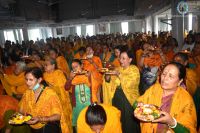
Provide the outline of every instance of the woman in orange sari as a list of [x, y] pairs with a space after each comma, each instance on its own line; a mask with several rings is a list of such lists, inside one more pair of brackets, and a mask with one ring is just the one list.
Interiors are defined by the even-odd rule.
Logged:
[[91, 72], [91, 76], [95, 78], [92, 78], [92, 81], [91, 81], [93, 85], [92, 86], [92, 95], [93, 93], [92, 101], [95, 102], [100, 101], [99, 90], [100, 86], [101, 88], [102, 82], [102, 76], [100, 72], [99, 71], [102, 67], [102, 63], [100, 58], [96, 56], [94, 56], [94, 52], [92, 48], [93, 47], [88, 46], [86, 49], [86, 57], [87, 59], [83, 61], [83, 69], [88, 71]]
[[20, 103], [20, 112], [24, 114], [28, 114], [32, 115], [32, 119], [27, 122], [26, 123], [30, 125], [32, 132], [33, 133], [60, 133], [62, 130], [62, 133], [70, 133], [69, 128], [68, 128], [64, 113], [63, 112], [61, 103], [58, 96], [57, 95], [52, 89], [46, 86], [47, 85], [43, 79], [42, 80], [43, 74], [40, 68], [34, 67], [35, 68], [28, 69], [25, 74], [26, 81], [27, 87], [28, 85], [29, 90], [26, 91]]
[[70, 99], [69, 92], [64, 90], [66, 89], [65, 88], [66, 78], [64, 74], [61, 70], [57, 69], [56, 68], [56, 61], [54, 59], [50, 58], [46, 58], [45, 63], [45, 68], [44, 79], [48, 84], [57, 94], [59, 98], [63, 109], [64, 115], [68, 124], [70, 131], [72, 131], [72, 109]]
[[166, 62], [166, 59], [161, 49], [152, 47], [149, 43], [148, 45], [150, 45], [144, 50], [139, 62], [139, 67], [141, 68], [146, 66], [149, 67], [159, 67]]
[[120, 61], [119, 57], [120, 59], [121, 47], [123, 46], [119, 45], [114, 48], [115, 57], [112, 63], [111, 63], [115, 68], [120, 67]]
[[72, 103], [73, 107], [72, 118], [72, 124], [75, 128], [76, 130], [77, 125], [77, 121], [79, 114], [82, 110], [82, 109], [91, 104], [92, 99], [92, 95], [91, 86], [92, 85], [91, 80], [91, 74], [88, 72], [82, 69], [82, 64], [80, 60], [76, 59], [75, 58], [72, 62], [72, 70], [70, 74], [70, 80], [67, 81], [65, 88], [67, 90], [71, 90], [72, 94]]

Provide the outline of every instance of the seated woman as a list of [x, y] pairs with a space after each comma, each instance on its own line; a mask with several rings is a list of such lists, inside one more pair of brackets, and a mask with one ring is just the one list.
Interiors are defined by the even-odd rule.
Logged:
[[83, 110], [81, 112], [78, 118], [78, 124], [77, 122], [78, 129], [78, 133], [116, 133], [122, 133], [121, 126], [120, 118], [121, 114], [119, 110], [112, 106], [106, 105], [99, 105], [95, 103], [92, 104]]
[[73, 70], [70, 75], [70, 79], [66, 84], [65, 89], [67, 90], [71, 90], [72, 92], [72, 103], [73, 107], [72, 118], [72, 124], [75, 128], [77, 125], [77, 121], [79, 114], [80, 113], [82, 109], [91, 104], [92, 97], [91, 84], [91, 76], [89, 73], [89, 72], [83, 70], [82, 68], [82, 64], [80, 60], [78, 59], [74, 59], [72, 62], [72, 68]]
[[69, 131], [64, 114], [63, 112], [61, 103], [58, 96], [57, 95], [51, 88], [47, 87], [45, 81], [44, 82], [42, 78], [43, 76], [42, 70], [41, 72], [40, 68], [35, 67], [28, 69], [25, 73], [26, 83], [29, 89], [24, 94], [20, 104], [20, 112], [24, 114], [28, 114], [32, 115], [32, 119], [26, 123], [30, 125], [32, 132], [33, 133], [60, 133], [62, 129], [62, 133], [69, 133]]
[[25, 82], [24, 73], [26, 66], [27, 65], [23, 62], [21, 61], [17, 61], [19, 62], [16, 62], [16, 66], [14, 72], [11, 74], [4, 74], [4, 73], [1, 69], [0, 76], [1, 82], [3, 86], [3, 87], [8, 95], [13, 96], [15, 96], [20, 99], [25, 91], [26, 91], [27, 87]]
[[135, 102], [133, 106], [135, 109], [139, 103], [140, 105], [140, 102], [147, 104], [153, 104], [161, 108], [161, 117], [151, 122], [141, 122], [141, 132], [145, 132], [144, 133], [148, 132], [165, 133], [169, 131], [171, 131], [177, 133], [196, 133], [196, 123], [197, 121], [195, 107], [193, 100], [189, 93], [186, 90], [179, 86], [185, 77], [186, 73], [185, 67], [179, 63], [173, 62], [165, 66], [164, 70], [162, 71], [160, 84], [159, 82], [149, 88], [142, 96], [138, 98], [136, 102]]
[[10, 96], [6, 95], [0, 95], [0, 111], [1, 109], [0, 114], [0, 132], [3, 133], [30, 133], [30, 129], [28, 125], [17, 125], [19, 126], [10, 125], [8, 121], [9, 121], [10, 117], [17, 111], [19, 111], [19, 106], [18, 108], [19, 101], [14, 98]]

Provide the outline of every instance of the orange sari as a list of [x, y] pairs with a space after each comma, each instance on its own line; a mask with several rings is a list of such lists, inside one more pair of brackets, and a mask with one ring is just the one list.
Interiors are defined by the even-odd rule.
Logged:
[[6, 95], [0, 95], [0, 129], [4, 127], [4, 123], [3, 120], [4, 114], [7, 110], [11, 110], [18, 111], [18, 101], [14, 98], [10, 96]]
[[159, 54], [155, 54], [150, 57], [146, 57], [144, 60], [144, 64], [145, 66], [154, 67], [156, 66], [159, 67], [161, 66], [163, 62]]
[[175, 54], [173, 50], [170, 51], [169, 50], [166, 54], [165, 52], [165, 56], [167, 61], [168, 62], [172, 61]]
[[93, 102], [98, 101], [97, 98], [97, 94], [98, 90], [101, 85], [103, 80], [102, 81], [102, 76], [99, 72], [99, 71], [97, 70], [102, 68], [102, 63], [99, 57], [95, 56], [94, 55], [92, 59], [95, 64], [98, 68], [97, 68], [92, 64], [88, 61], [86, 59], [83, 63], [84, 70], [90, 71], [91, 72], [92, 80], [91, 79], [92, 85], [92, 97], [93, 95], [92, 100]]
[[14, 70], [15, 70], [16, 66], [14, 63], [13, 65], [9, 66], [4, 69], [5, 74], [13, 74]]
[[112, 63], [112, 64], [115, 68], [120, 67], [120, 63], [119, 58], [115, 58], [113, 62]]

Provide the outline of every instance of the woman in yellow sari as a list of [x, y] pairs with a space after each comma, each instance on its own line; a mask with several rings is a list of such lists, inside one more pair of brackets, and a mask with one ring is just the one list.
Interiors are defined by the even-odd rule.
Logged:
[[50, 58], [46, 58], [45, 63], [45, 69], [44, 78], [45, 80], [57, 94], [61, 102], [64, 114], [69, 127], [70, 131], [72, 131], [72, 109], [70, 99], [69, 92], [65, 91], [65, 88], [66, 78], [61, 70], [56, 69], [56, 61], [54, 59]]
[[78, 121], [78, 133], [116, 133], [122, 133], [120, 118], [121, 114], [119, 110], [116, 108], [112, 106], [100, 104], [100, 105], [94, 103], [82, 110], [79, 116]]
[[[132, 114], [133, 110], [131, 106], [139, 96], [139, 87], [140, 75], [139, 70], [135, 65], [131, 65], [133, 60], [133, 58], [132, 51], [122, 51], [120, 55], [120, 60], [121, 66], [117, 68], [111, 73], [105, 73], [105, 79], [103, 83], [103, 103], [106, 104], [112, 105], [116, 107], [121, 111], [122, 115], [121, 121], [122, 123], [122, 127], [123, 133], [129, 133], [133, 131], [138, 132], [140, 132], [139, 123], [136, 122], [132, 116]], [[112, 76], [109, 75], [112, 74]]]
[[25, 74], [26, 81], [27, 87], [28, 85], [29, 90], [26, 91], [20, 103], [20, 112], [24, 114], [28, 114], [32, 115], [32, 119], [26, 123], [30, 125], [32, 132], [33, 133], [60, 133], [62, 130], [62, 133], [70, 133], [62, 108], [62, 106], [58, 96], [57, 95], [51, 88], [47, 87], [45, 82], [42, 78], [43, 74], [40, 68], [34, 67], [35, 68], [28, 69]]
[[[186, 83], [186, 87], [187, 91], [191, 94], [192, 97], [196, 91], [198, 84], [198, 76], [195, 71], [196, 70], [194, 70], [190, 68], [186, 68], [186, 78], [184, 79]], [[185, 53], [180, 53], [182, 52], [178, 53], [174, 56], [174, 61], [180, 63], [186, 67], [187, 67], [189, 59], [187, 54]]]
[[9, 96], [16, 96], [17, 98], [21, 98], [21, 97], [26, 90], [27, 88], [26, 83], [25, 85], [24, 71], [26, 67], [26, 64], [24, 62], [18, 61], [16, 64], [16, 66], [14, 72], [11, 74], [4, 74], [2, 70], [0, 76], [0, 77], [2, 85], [6, 92]]
[[56, 60], [57, 66], [57, 68], [61, 70], [65, 75], [66, 76], [68, 77], [70, 73], [70, 71], [68, 63], [64, 57], [63, 56], [59, 56], [59, 54], [57, 50], [53, 48], [49, 50], [49, 55], [52, 59]]
[[188, 92], [180, 86], [180, 85], [185, 77], [186, 73], [185, 67], [179, 63], [173, 62], [167, 65], [164, 69], [161, 75], [161, 79], [160, 83], [157, 83], [151, 87], [146, 91], [144, 95], [143, 95], [136, 100], [138, 101], [134, 103], [133, 106], [135, 108], [140, 104], [153, 104], [157, 106], [162, 110], [161, 113], [161, 117], [151, 122], [141, 122], [141, 132], [144, 133], [150, 133], [154, 132], [159, 133], [166, 133], [170, 132], [181, 133], [196, 133], [196, 126], [197, 122], [195, 106], [192, 98]]

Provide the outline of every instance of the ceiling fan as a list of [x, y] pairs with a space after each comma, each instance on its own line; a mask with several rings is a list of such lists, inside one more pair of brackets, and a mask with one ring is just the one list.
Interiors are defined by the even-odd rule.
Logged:
[[52, 6], [61, 2], [60, 0], [56, 1], [48, 1], [48, 2], [43, 0], [39, 0], [36, 2], [47, 5], [48, 6]]

